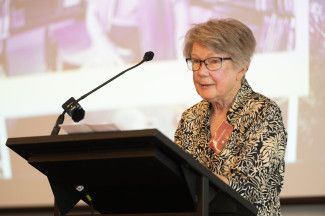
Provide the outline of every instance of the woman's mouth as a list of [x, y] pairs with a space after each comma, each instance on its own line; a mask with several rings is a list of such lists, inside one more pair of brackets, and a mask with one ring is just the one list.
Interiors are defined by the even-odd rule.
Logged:
[[201, 87], [206, 88], [213, 86], [215, 84], [199, 84]]

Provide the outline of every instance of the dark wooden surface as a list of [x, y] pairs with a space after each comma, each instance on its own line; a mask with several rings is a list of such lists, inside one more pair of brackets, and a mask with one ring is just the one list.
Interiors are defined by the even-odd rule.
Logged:
[[[155, 178], [155, 181], [163, 180], [162, 182], [170, 180], [170, 183], [177, 182], [177, 179], [183, 178], [179, 171], [180, 163], [184, 167], [189, 167], [197, 173], [197, 176], [205, 176], [208, 184], [217, 190], [219, 194], [226, 194], [228, 202], [237, 203], [229, 208], [234, 209], [240, 206], [240, 211], [243, 212], [247, 211], [256, 212], [255, 207], [250, 203], [239, 195], [227, 185], [214, 176], [213, 174], [181, 149], [159, 131], [155, 129], [145, 129], [147, 130], [127, 131], [121, 131], [53, 136], [24, 137], [18, 138], [9, 138], [6, 145], [24, 158], [33, 166], [49, 177], [57, 178], [57, 174], [62, 179], [70, 178], [70, 182], [77, 180], [74, 176], [80, 174], [85, 167], [91, 173], [83, 176], [88, 182], [92, 180], [93, 176], [100, 172], [101, 166], [107, 168], [106, 170], [113, 168], [109, 163], [103, 164], [102, 160], [107, 161], [116, 159], [130, 160], [126, 163], [119, 163], [117, 167], [114, 171], [123, 177], [124, 181], [122, 185], [127, 185], [132, 182], [127, 180], [142, 182], [146, 182], [146, 178]], [[123, 171], [119, 171], [119, 167], [136, 162], [139, 162], [133, 158], [140, 158], [139, 163], [135, 168], [139, 168], [136, 173], [140, 172], [139, 179], [129, 177], [127, 172]], [[168, 201], [178, 194], [184, 194], [179, 188], [183, 183], [178, 182], [173, 189], [176, 193], [165, 193], [164, 201]], [[102, 183], [114, 185], [119, 182], [112, 175], [108, 176], [104, 173], [104, 178], [96, 178], [96, 182], [102, 179]], [[74, 175], [63, 173], [65, 162], [74, 168], [69, 170], [76, 173]], [[155, 168], [161, 169], [156, 171], [150, 167], [146, 161], [151, 162], [154, 157]], [[76, 166], [80, 166], [80, 170], [75, 171]], [[177, 199], [179, 204], [184, 199]], [[164, 195], [164, 190], [158, 192]], [[142, 175], [147, 177], [141, 179]], [[177, 212], [182, 212], [179, 208]], [[52, 163], [56, 163], [54, 167]], [[146, 172], [142, 172], [143, 168]], [[115, 201], [111, 199], [111, 203]]]

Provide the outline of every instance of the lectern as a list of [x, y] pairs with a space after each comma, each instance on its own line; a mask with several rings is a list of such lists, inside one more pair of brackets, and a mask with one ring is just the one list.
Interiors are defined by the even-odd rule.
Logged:
[[111, 216], [136, 216], [140, 215], [179, 216], [237, 215], [249, 216], [256, 215], [257, 211], [254, 206], [217, 178], [206, 168], [177, 146], [157, 129], [147, 129], [143, 130], [119, 131], [64, 135], [12, 138], [8, 139], [6, 145], [26, 160], [30, 164], [48, 177], [59, 213], [59, 215], [70, 215], [70, 211], [81, 198], [99, 212], [95, 214]]

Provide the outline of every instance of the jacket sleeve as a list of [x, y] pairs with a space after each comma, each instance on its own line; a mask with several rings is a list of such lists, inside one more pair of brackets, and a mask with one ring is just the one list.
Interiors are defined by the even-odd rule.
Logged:
[[175, 144], [176, 144], [183, 149], [186, 150], [186, 146], [184, 142], [185, 142], [186, 138], [185, 139], [186, 134], [185, 119], [185, 114], [183, 113], [181, 118], [179, 122], [178, 121], [178, 125], [174, 135], [174, 140]]
[[260, 116], [247, 130], [246, 138], [247, 142], [243, 145], [245, 146], [236, 160], [232, 162], [232, 164], [228, 177], [229, 185], [244, 197], [249, 197], [250, 201], [258, 206], [267, 206], [268, 200], [272, 199], [270, 196], [278, 197], [283, 183], [285, 149], [287, 140], [280, 109], [276, 106], [269, 106], [261, 118]]

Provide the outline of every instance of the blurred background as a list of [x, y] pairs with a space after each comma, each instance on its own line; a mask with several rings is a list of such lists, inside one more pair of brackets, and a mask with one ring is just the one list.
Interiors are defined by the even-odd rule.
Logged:
[[[324, 72], [325, 34], [325, 1], [319, 0], [117, 0], [0, 0], [0, 211], [6, 209], [50, 207], [53, 203], [53, 197], [46, 178], [5, 146], [6, 138], [45, 135], [49, 135], [57, 117], [62, 112], [61, 105], [70, 97], [79, 97], [123, 70], [141, 61], [145, 52], [151, 50], [156, 54], [153, 60], [129, 72], [85, 99], [80, 103], [86, 111], [86, 117], [80, 124], [91, 124], [114, 123], [122, 130], [152, 128], [157, 128], [171, 139], [181, 114], [185, 109], [200, 100], [196, 93], [192, 84], [192, 72], [187, 70], [182, 53], [183, 41], [186, 30], [193, 24], [205, 21], [210, 18], [231, 17], [241, 20], [252, 29], [257, 40], [257, 50], [246, 77], [254, 90], [274, 99], [281, 107], [288, 134], [285, 184], [281, 195], [283, 204], [283, 215], [325, 215], [325, 159], [323, 155], [325, 151], [323, 125], [325, 118], [325, 76]], [[73, 122], [66, 117], [66, 125]]]

